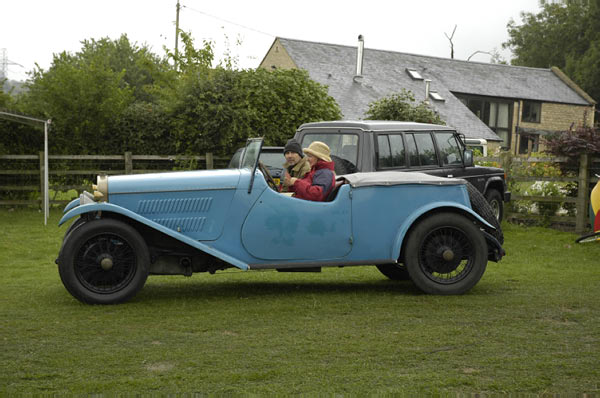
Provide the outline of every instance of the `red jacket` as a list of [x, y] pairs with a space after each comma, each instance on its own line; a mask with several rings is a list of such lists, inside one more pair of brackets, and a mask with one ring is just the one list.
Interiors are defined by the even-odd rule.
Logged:
[[316, 201], [324, 201], [329, 193], [335, 185], [334, 163], [321, 160], [319, 160], [316, 164], [304, 178], [296, 180], [296, 182], [290, 187], [290, 191], [295, 192], [295, 197], [302, 199]]

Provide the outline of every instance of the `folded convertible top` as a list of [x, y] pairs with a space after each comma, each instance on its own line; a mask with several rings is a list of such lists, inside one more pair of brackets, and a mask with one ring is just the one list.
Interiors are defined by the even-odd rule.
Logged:
[[457, 185], [466, 184], [466, 181], [462, 179], [439, 177], [417, 172], [407, 172], [385, 171], [383, 172], [377, 172], [357, 173], [338, 176], [337, 180], [345, 179], [350, 183], [352, 187], [357, 187], [379, 185], [387, 186], [391, 185], [414, 184], [439, 185]]

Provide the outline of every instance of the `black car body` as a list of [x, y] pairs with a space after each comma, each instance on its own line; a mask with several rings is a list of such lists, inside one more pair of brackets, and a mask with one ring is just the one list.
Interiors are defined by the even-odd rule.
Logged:
[[[274, 146], [262, 147], [261, 151], [260, 160], [266, 167], [276, 183], [279, 184], [282, 177], [283, 170], [283, 166], [285, 162], [284, 153], [284, 147]], [[239, 148], [232, 157], [227, 168], [239, 168], [241, 159], [242, 159], [245, 148]]]
[[383, 121], [333, 121], [325, 122], [306, 123], [300, 126], [294, 137], [304, 148], [314, 141], [323, 141], [330, 147], [336, 166], [336, 174], [346, 174], [358, 172], [394, 171], [411, 172], [416, 171], [442, 177], [463, 178], [474, 186], [485, 196], [497, 218], [501, 221], [503, 214], [503, 202], [510, 201], [510, 194], [507, 190], [504, 170], [500, 168], [473, 166], [473, 152], [464, 145], [464, 137], [458, 134], [455, 129], [447, 126], [409, 122]]

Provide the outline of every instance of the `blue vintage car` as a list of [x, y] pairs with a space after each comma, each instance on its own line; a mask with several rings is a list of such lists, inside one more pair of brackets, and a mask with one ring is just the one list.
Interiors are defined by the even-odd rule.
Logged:
[[399, 173], [393, 172], [359, 173], [339, 177], [335, 189], [325, 202], [311, 202], [279, 193], [274, 188], [267, 170], [259, 161], [262, 139], [250, 139], [239, 169], [174, 172], [169, 173], [100, 177], [93, 195], [86, 192], [66, 206], [64, 215], [59, 224], [75, 219], [66, 232], [57, 261], [62, 282], [74, 297], [86, 303], [105, 304], [121, 303], [130, 299], [141, 289], [150, 274], [177, 274], [190, 276], [195, 272], [214, 272], [233, 267], [243, 270], [276, 269], [280, 271], [318, 270], [330, 266], [376, 265], [383, 274], [392, 279], [410, 279], [424, 292], [434, 294], [463, 294], [481, 279], [489, 259], [498, 262], [504, 253], [499, 240], [499, 231], [473, 210], [464, 180], [442, 178], [419, 173]]

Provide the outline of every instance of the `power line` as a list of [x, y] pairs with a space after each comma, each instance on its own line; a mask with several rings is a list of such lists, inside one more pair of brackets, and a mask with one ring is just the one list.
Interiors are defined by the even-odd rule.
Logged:
[[271, 34], [254, 28], [250, 27], [231, 21], [225, 19], [205, 12], [189, 7], [185, 5], [182, 5], [182, 7], [198, 13], [223, 22], [240, 27], [244, 29], [252, 31], [261, 34], [271, 37], [276, 37], [276, 35]]

